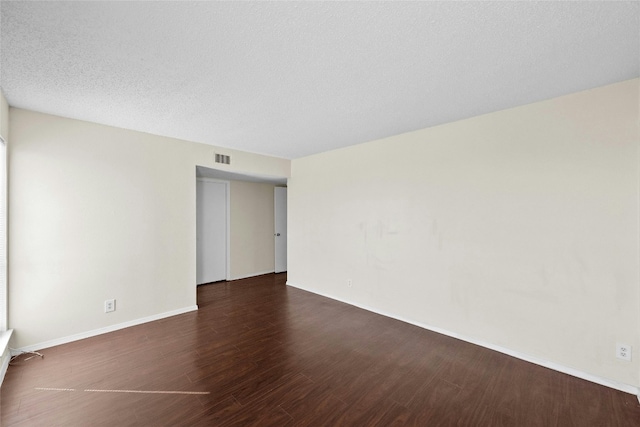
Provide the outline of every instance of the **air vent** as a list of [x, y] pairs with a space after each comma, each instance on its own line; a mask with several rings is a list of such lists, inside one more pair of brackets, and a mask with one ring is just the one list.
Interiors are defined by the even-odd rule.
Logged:
[[215, 162], [218, 163], [230, 165], [230, 156], [216, 153], [215, 156]]

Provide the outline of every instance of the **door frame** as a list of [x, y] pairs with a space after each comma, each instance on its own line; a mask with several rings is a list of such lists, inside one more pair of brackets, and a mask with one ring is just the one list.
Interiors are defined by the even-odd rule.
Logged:
[[[226, 281], [231, 281], [230, 274], [230, 181], [205, 177], [196, 177], [196, 187], [198, 181], [205, 182], [211, 182], [223, 184], [225, 187], [225, 198], [226, 212], [225, 237], [225, 272], [224, 276]], [[198, 237], [196, 228], [196, 243]], [[196, 254], [196, 263], [198, 262], [198, 258]], [[197, 208], [196, 209], [196, 215], [198, 215]], [[196, 199], [196, 207], [198, 202]], [[197, 250], [197, 242], [196, 244], [196, 252]], [[196, 198], [197, 196], [197, 190], [196, 192]], [[196, 269], [197, 271], [197, 264]]]

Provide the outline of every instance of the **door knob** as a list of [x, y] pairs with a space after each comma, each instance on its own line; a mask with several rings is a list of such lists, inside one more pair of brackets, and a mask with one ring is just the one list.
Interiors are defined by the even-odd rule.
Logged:
[[280, 233], [276, 233], [275, 236], [280, 236]]

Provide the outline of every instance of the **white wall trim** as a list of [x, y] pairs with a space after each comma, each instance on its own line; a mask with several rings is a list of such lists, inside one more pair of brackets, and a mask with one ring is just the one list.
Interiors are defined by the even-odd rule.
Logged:
[[252, 273], [251, 274], [238, 276], [228, 280], [231, 280], [229, 281], [237, 280], [254, 277], [264, 275], [270, 274], [274, 273], [274, 269], [270, 269], [272, 270], [267, 271]]
[[10, 330], [0, 332], [0, 360], [3, 362], [0, 366], [0, 385], [2, 384], [8, 368], [11, 358], [11, 354], [7, 350], [9, 349], [10, 341], [13, 331], [12, 329], [8, 329]]
[[287, 281], [287, 285], [293, 287], [354, 306], [368, 311], [410, 324], [438, 333], [486, 348], [541, 366], [598, 384], [632, 394], [637, 395], [640, 403], [640, 388], [628, 384], [622, 383], [594, 375], [569, 367], [550, 361], [539, 358], [504, 347], [496, 345], [480, 340], [475, 339], [459, 334], [437, 327], [413, 321], [391, 314], [376, 309], [368, 306], [355, 303], [339, 298]]
[[199, 181], [205, 182], [222, 183], [229, 183], [230, 181], [215, 178], [201, 177], [196, 177], [196, 180]]
[[2, 364], [0, 367], [0, 386], [1, 386], [3, 382], [7, 372], [9, 365], [12, 356], [10, 352], [7, 352], [7, 356], [1, 359], [0, 360], [2, 360]]
[[8, 240], [8, 149], [5, 139], [0, 135], [0, 169], [3, 173], [0, 177], [0, 222], [0, 250], [0, 331], [5, 331], [8, 327], [8, 253], [9, 251]]
[[26, 351], [35, 351], [80, 340], [130, 327], [173, 316], [197, 310], [199, 306], [195, 305], [193, 306], [187, 307], [166, 312], [117, 324], [72, 335], [51, 340], [23, 347], [19, 348], [11, 352], [15, 354]]
[[11, 336], [12, 336], [13, 330], [14, 329], [8, 329], [10, 330], [0, 332], [0, 357], [1, 357], [5, 349], [8, 348]]

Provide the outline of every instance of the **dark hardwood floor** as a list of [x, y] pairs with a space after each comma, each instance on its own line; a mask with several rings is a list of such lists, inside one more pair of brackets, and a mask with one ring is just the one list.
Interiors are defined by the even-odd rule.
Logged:
[[1, 426], [405, 426], [640, 426], [640, 407], [636, 397], [579, 379], [306, 292], [285, 286], [286, 275], [280, 274], [198, 287], [198, 311], [43, 350], [44, 358], [19, 359], [9, 369], [0, 393]]

